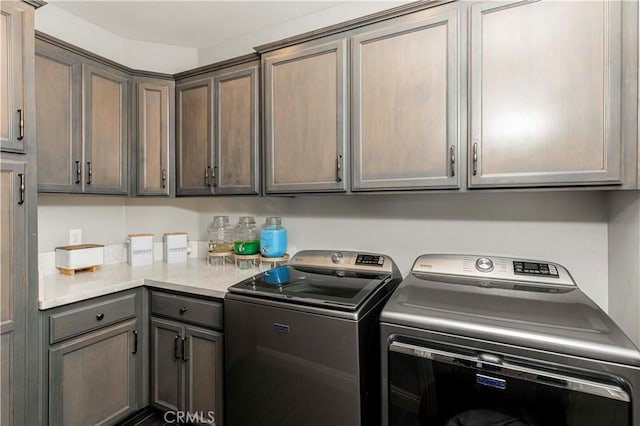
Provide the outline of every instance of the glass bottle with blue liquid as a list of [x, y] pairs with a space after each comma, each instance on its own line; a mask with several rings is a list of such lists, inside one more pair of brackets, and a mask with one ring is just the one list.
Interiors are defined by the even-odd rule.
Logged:
[[280, 217], [267, 217], [265, 222], [260, 231], [260, 249], [262, 256], [269, 258], [277, 258], [282, 257], [286, 254], [287, 246], [287, 230], [282, 226]]

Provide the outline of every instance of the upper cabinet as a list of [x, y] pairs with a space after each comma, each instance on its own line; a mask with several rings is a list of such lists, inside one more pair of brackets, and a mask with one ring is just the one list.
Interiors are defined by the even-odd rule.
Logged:
[[258, 179], [258, 144], [260, 131], [259, 126], [259, 62], [254, 63], [216, 72], [213, 76], [214, 92], [214, 167], [212, 179], [215, 194], [259, 194]]
[[460, 69], [459, 46], [459, 9], [442, 13], [439, 8], [361, 29], [351, 40], [352, 66], [352, 101], [353, 190], [456, 188], [459, 184], [459, 95]]
[[258, 160], [259, 124], [259, 63], [254, 61], [224, 68], [206, 74], [179, 81], [176, 85], [177, 127], [176, 153], [177, 159], [177, 195], [244, 194], [259, 194], [258, 178], [259, 174]]
[[621, 182], [621, 59], [621, 2], [603, 0], [586, 2], [527, 1], [474, 3], [471, 7], [471, 79], [471, 138], [469, 146], [469, 182], [471, 187], [617, 184]]
[[348, 137], [347, 70], [347, 41], [344, 37], [331, 40], [321, 39], [263, 54], [264, 90], [265, 174], [266, 178], [265, 188], [267, 193], [343, 191], [347, 189], [348, 174], [344, 170], [348, 163], [347, 148]]
[[25, 81], [23, 58], [23, 50], [27, 40], [33, 40], [33, 8], [19, 1], [3, 1], [0, 13], [0, 93], [3, 93], [0, 97], [0, 149], [3, 151], [25, 153], [25, 101], [24, 97], [25, 89], [24, 85]]
[[82, 192], [82, 165], [81, 134], [82, 130], [81, 113], [81, 85], [82, 71], [80, 58], [59, 48], [37, 40], [36, 45], [36, 125], [38, 141], [37, 147], [38, 179], [38, 191], [65, 192]]
[[99, 193], [127, 193], [128, 175], [128, 75], [109, 68], [85, 63], [83, 67], [83, 133], [84, 163], [86, 170], [84, 183], [86, 192]]
[[210, 164], [212, 141], [212, 79], [207, 77], [194, 80], [184, 83], [178, 82], [176, 86], [177, 118], [176, 126], [177, 130], [176, 144], [177, 166], [177, 195], [204, 195], [211, 194], [211, 168]]
[[175, 181], [175, 157], [174, 152], [175, 142], [175, 85], [174, 81], [146, 78], [136, 78], [135, 104], [137, 111], [134, 131], [137, 136], [135, 153], [137, 161], [131, 175], [136, 177], [136, 184], [134, 192], [138, 195], [147, 195], [170, 196], [174, 195]]
[[41, 40], [36, 41], [36, 103], [38, 148], [38, 189], [42, 192], [76, 192], [106, 194], [128, 194], [129, 78], [127, 74], [116, 69], [90, 60]]

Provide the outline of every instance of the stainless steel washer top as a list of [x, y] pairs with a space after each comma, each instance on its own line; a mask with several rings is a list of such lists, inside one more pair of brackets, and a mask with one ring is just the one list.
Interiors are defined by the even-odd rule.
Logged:
[[[381, 254], [328, 250], [307, 250], [295, 254], [287, 264], [261, 273], [230, 287], [229, 293], [258, 298], [278, 300], [283, 302], [342, 311], [357, 311], [380, 300], [375, 294], [384, 295], [396, 287], [401, 278], [398, 268], [390, 258]], [[379, 291], [384, 287], [388, 287], [388, 291], [384, 292]]]
[[640, 352], [614, 322], [578, 288], [568, 271], [560, 265], [550, 262], [491, 256], [430, 254], [417, 257], [410, 274], [400, 285], [389, 300], [380, 316], [380, 322], [550, 351], [563, 354], [635, 366], [640, 366]]

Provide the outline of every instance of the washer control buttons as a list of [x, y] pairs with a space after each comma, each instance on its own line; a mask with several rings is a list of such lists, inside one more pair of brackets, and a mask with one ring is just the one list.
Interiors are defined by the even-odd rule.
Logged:
[[486, 273], [492, 271], [494, 267], [493, 262], [488, 258], [483, 258], [485, 257], [481, 258], [478, 258], [475, 263], [476, 268], [478, 271]]
[[335, 264], [341, 263], [343, 260], [344, 256], [342, 252], [334, 252], [331, 256], [331, 261]]

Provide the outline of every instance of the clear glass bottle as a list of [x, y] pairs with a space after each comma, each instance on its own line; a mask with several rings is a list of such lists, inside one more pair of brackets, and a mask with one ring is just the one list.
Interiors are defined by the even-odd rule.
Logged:
[[282, 226], [280, 217], [267, 217], [265, 222], [260, 231], [260, 249], [262, 256], [270, 258], [277, 258], [282, 257], [285, 255], [287, 248], [287, 230]]
[[228, 216], [214, 216], [213, 220], [207, 230], [209, 240], [208, 247], [209, 252], [217, 253], [232, 252], [233, 250], [234, 236], [234, 228], [230, 225]]
[[235, 228], [235, 234], [233, 250], [236, 254], [243, 255], [251, 255], [259, 253], [260, 243], [260, 238], [259, 231], [255, 223], [254, 217], [250, 216], [243, 217], [240, 217], [238, 224]]

